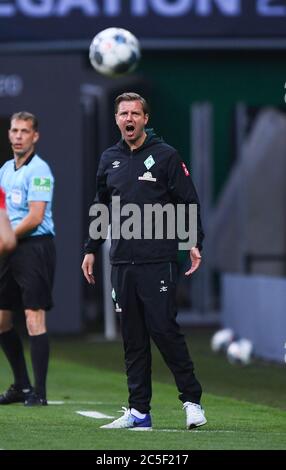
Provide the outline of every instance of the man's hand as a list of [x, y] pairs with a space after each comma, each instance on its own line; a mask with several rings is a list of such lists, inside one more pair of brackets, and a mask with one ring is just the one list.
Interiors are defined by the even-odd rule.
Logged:
[[192, 264], [191, 268], [186, 272], [185, 273], [186, 276], [189, 276], [198, 269], [201, 263], [201, 256], [199, 251], [198, 248], [194, 247], [190, 249], [190, 257]]
[[93, 270], [95, 261], [95, 255], [93, 254], [86, 254], [85, 256], [81, 267], [84, 275], [89, 284], [95, 284], [95, 279], [93, 274]]

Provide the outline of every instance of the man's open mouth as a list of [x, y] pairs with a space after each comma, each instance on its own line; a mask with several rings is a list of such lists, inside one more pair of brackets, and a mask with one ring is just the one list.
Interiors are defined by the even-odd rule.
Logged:
[[126, 131], [129, 132], [133, 132], [135, 129], [136, 128], [132, 125], [127, 125], [126, 127]]

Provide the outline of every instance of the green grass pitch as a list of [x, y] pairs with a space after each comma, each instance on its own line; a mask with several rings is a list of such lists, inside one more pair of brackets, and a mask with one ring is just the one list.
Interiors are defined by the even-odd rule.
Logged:
[[[86, 338], [53, 339], [48, 385], [49, 400], [65, 402], [41, 408], [26, 408], [20, 404], [2, 406], [0, 410], [0, 448], [7, 450], [38, 450], [189, 450], [262, 450], [286, 449], [286, 404], [285, 399], [286, 379], [285, 366], [257, 361], [247, 367], [230, 366], [222, 355], [215, 355], [210, 351], [209, 342], [212, 331], [194, 329], [188, 337], [189, 346], [196, 366], [197, 375], [204, 387], [203, 403], [209, 423], [198, 430], [185, 431], [185, 415], [177, 398], [178, 394], [171, 375], [164, 364], [158, 352], [153, 347], [153, 395], [152, 406], [153, 432], [133, 432], [126, 430], [100, 430], [100, 425], [110, 420], [104, 419], [94, 419], [79, 415], [76, 411], [94, 411], [118, 417], [121, 406], [127, 405], [127, 391], [121, 342], [86, 341]], [[1, 371], [0, 390], [4, 390], [12, 381], [11, 374], [1, 351], [0, 356]]]

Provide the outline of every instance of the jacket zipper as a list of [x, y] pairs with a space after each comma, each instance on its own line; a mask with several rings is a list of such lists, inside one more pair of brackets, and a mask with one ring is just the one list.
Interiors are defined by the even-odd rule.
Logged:
[[[128, 182], [129, 180], [131, 187], [133, 182], [132, 177], [132, 166], [133, 156], [133, 152], [134, 151], [130, 150], [129, 160], [128, 177]], [[131, 264], [135, 264], [134, 257], [134, 246], [133, 248], [134, 239], [132, 239], [130, 240], [131, 252]]]

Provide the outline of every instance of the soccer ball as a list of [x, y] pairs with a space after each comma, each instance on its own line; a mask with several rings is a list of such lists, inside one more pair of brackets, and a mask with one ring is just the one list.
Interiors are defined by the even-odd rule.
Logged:
[[128, 30], [120, 28], [112, 27], [99, 32], [93, 39], [90, 45], [89, 52], [89, 56], [91, 64], [99, 73], [113, 77], [129, 73], [135, 69], [140, 58], [140, 47], [139, 42], [135, 36]]
[[246, 365], [250, 363], [253, 350], [253, 346], [252, 342], [247, 339], [242, 338], [242, 339], [233, 342], [228, 346], [227, 351], [227, 355], [228, 361], [232, 364], [239, 364]]
[[234, 336], [234, 332], [230, 329], [226, 328], [218, 331], [214, 334], [211, 340], [211, 348], [213, 352], [225, 351], [229, 345], [233, 340]]

